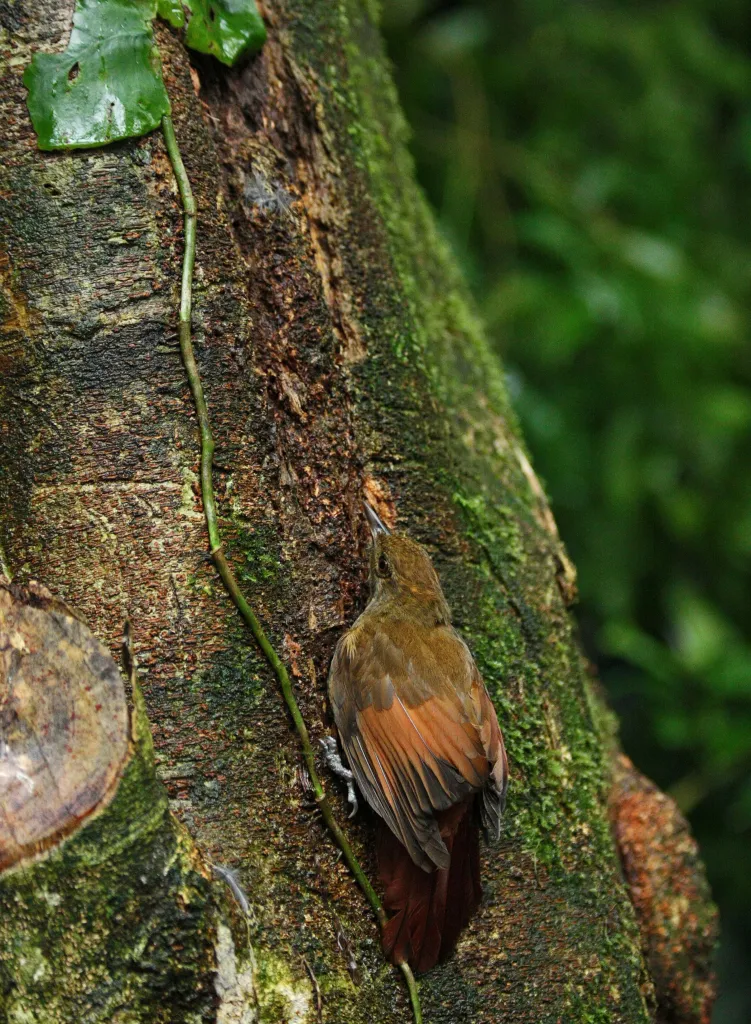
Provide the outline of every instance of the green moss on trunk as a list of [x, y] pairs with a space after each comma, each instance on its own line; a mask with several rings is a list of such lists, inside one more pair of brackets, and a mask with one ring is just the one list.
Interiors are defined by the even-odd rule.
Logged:
[[216, 911], [210, 885], [190, 837], [170, 814], [165, 790], [155, 777], [147, 725], [141, 724], [141, 737], [110, 805], [45, 857], [0, 875], [0, 1016], [11, 1024], [62, 1024], [79, 1020], [139, 1024], [213, 1020], [218, 999], [214, 984]]

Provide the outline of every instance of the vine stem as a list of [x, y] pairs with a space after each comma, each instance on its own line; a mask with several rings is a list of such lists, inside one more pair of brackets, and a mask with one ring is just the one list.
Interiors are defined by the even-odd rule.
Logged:
[[[381, 927], [385, 926], [387, 918], [383, 905], [358, 861], [346, 836], [336, 820], [316, 769], [314, 753], [307, 728], [297, 703], [286, 667], [275, 651], [254, 611], [243, 595], [224, 553], [218, 521], [213, 484], [213, 456], [215, 447], [206, 400], [194, 353], [191, 332], [192, 287], [196, 245], [196, 204], [178, 145], [171, 116], [165, 115], [162, 120], [162, 129], [168, 154], [178, 186], [184, 215], [184, 250], [179, 317], [179, 338], [181, 353], [195, 405], [201, 440], [200, 476], [202, 497], [212, 558], [228, 594], [250, 630], [276, 677], [299, 737], [305, 762], [317, 804], [325, 823], [342, 852], [345, 861], [361, 888]], [[405, 979], [416, 1024], [422, 1024], [422, 1014], [416, 980], [408, 964], [402, 961], [399, 967]]]

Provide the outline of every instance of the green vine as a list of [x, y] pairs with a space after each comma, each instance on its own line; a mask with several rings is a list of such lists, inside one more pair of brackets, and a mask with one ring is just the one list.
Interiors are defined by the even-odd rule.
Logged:
[[[314, 754], [307, 728], [297, 703], [286, 667], [276, 653], [253, 610], [242, 594], [232, 570], [225, 557], [217, 518], [213, 482], [213, 463], [214, 443], [204, 391], [195, 359], [191, 332], [192, 284], [196, 239], [196, 205], [177, 142], [171, 117], [163, 116], [162, 125], [167, 150], [178, 185], [183, 208], [185, 237], [179, 322], [179, 339], [182, 356], [195, 404], [201, 439], [201, 462], [200, 471], [201, 489], [212, 557], [228, 594], [248, 626], [275, 675], [299, 736], [304, 758], [317, 804], [325, 823], [341, 849], [344, 859], [365, 895], [381, 927], [386, 924], [387, 917], [380, 900], [358, 861], [344, 833], [336, 820], [316, 769]], [[416, 981], [409, 965], [404, 961], [399, 966], [405, 978], [416, 1024], [422, 1024], [422, 1015]]]

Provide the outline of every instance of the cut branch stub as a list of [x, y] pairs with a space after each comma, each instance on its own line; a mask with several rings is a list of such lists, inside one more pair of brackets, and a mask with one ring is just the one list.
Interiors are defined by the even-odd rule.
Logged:
[[90, 815], [107, 804], [115, 792], [130, 749], [128, 712], [123, 681], [111, 656], [73, 612], [36, 583], [26, 588], [0, 583], [0, 871], [49, 848], [74, 830]]

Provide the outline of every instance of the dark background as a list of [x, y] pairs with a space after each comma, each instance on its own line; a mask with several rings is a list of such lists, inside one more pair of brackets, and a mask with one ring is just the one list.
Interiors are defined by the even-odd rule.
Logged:
[[751, 523], [751, 4], [737, 0], [608, 3], [596, 0], [383, 0], [383, 25], [408, 119], [418, 175], [460, 260], [504, 366], [535, 464], [545, 482], [563, 536], [580, 573], [579, 617], [585, 645], [621, 718], [623, 746], [639, 767], [673, 795], [694, 826], [723, 919], [719, 966], [722, 990], [713, 1024], [747, 1024], [751, 1019], [751, 617], [748, 612]]

